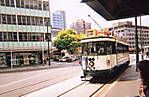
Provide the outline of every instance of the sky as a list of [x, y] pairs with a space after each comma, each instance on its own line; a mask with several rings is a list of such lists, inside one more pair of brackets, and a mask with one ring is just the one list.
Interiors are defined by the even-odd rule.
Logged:
[[[113, 23], [127, 21], [132, 21], [134, 25], [135, 21], [135, 18], [131, 18], [116, 20], [108, 21], [106, 20], [98, 14], [92, 9], [84, 3], [79, 3], [82, 1], [80, 0], [50, 0], [51, 10], [51, 12], [53, 12], [57, 10], [61, 10], [66, 12], [66, 18], [67, 28], [70, 28], [70, 24], [76, 19], [83, 19], [87, 21], [92, 23], [92, 29], [101, 29], [97, 26], [98, 25], [94, 23], [92, 19], [87, 16], [90, 15], [102, 28], [106, 28], [112, 26]], [[149, 26], [149, 16], [142, 16], [142, 25], [145, 26]], [[140, 25], [140, 21], [138, 17], [138, 25]]]

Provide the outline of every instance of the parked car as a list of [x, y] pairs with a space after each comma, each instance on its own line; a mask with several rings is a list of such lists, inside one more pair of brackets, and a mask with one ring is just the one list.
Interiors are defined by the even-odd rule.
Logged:
[[67, 56], [64, 56], [58, 60], [61, 62], [69, 62], [73, 61], [71, 57]]
[[72, 55], [70, 56], [72, 60], [73, 61], [74, 61], [78, 59], [76, 56]]
[[58, 62], [61, 57], [57, 55], [57, 56], [54, 57], [53, 60]]

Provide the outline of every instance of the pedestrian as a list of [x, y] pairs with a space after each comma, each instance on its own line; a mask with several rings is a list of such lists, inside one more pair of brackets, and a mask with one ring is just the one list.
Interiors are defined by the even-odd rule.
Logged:
[[146, 52], [146, 54], [144, 58], [144, 60], [149, 60], [149, 52]]
[[138, 73], [139, 72], [141, 80], [141, 85], [140, 86], [139, 93], [140, 97], [149, 97], [149, 60], [143, 60], [139, 62], [138, 61], [137, 68]]

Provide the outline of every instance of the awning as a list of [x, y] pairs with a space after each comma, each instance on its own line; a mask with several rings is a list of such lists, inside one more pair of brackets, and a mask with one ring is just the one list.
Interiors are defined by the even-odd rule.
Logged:
[[113, 20], [127, 18], [137, 16], [145, 15], [149, 15], [149, 0], [82, 0], [83, 3], [85, 3], [89, 6], [95, 11], [107, 20]]

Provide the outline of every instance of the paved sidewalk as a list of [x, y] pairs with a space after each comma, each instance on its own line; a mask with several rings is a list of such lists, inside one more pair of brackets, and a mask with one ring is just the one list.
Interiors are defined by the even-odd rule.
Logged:
[[137, 72], [136, 74], [135, 67], [136, 69], [135, 65], [133, 65], [130, 67], [121, 75], [119, 80], [115, 82], [115, 83], [111, 89], [108, 89], [110, 90], [106, 92], [108, 93], [101, 97], [134, 97], [139, 95], [138, 93], [140, 82], [140, 78], [138, 74]]
[[0, 73], [3, 73], [16, 72], [28, 71], [35, 70], [47, 69], [56, 68], [65, 67], [71, 64], [71, 66], [77, 66], [78, 64], [73, 62], [69, 63], [63, 62], [57, 62], [51, 61], [51, 65], [50, 66], [47, 64], [32, 65], [30, 66], [24, 66], [9, 68], [0, 68]]
[[25, 71], [34, 70], [45, 69], [52, 68], [50, 66], [46, 65], [35, 65], [33, 66], [23, 66], [10, 68], [2, 68], [0, 69], [0, 73], [4, 73], [13, 72], [18, 72]]

